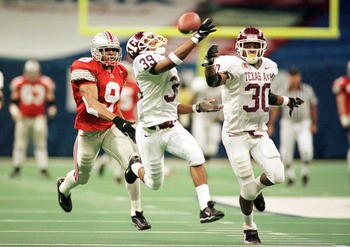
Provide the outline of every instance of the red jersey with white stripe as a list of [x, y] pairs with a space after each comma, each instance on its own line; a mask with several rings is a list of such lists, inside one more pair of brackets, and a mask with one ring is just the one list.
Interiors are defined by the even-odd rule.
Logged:
[[137, 117], [136, 113], [136, 109], [138, 100], [139, 100], [138, 95], [139, 90], [135, 79], [131, 79], [133, 80], [128, 80], [124, 87], [122, 92], [121, 95], [119, 105], [121, 111], [125, 119], [131, 121], [136, 121]]
[[40, 75], [36, 81], [29, 81], [25, 75], [22, 75], [15, 78], [11, 81], [10, 86], [11, 91], [18, 91], [19, 99], [19, 108], [21, 112], [24, 117], [35, 117], [46, 114], [46, 102], [47, 92], [55, 90], [55, 85], [54, 81], [50, 78], [44, 75]]
[[344, 92], [346, 96], [346, 110], [347, 114], [350, 114], [350, 78], [344, 75], [345, 76], [340, 77], [334, 81], [332, 86], [332, 90], [334, 94], [337, 94], [341, 92]]
[[119, 100], [122, 89], [127, 79], [128, 75], [127, 71], [124, 66], [120, 65], [114, 66], [111, 72], [106, 69], [103, 65], [94, 60], [90, 57], [83, 57], [74, 62], [71, 67], [71, 83], [73, 91], [73, 96], [77, 106], [77, 116], [75, 122], [75, 128], [87, 131], [103, 130], [109, 128], [114, 122], [104, 120], [88, 113], [87, 113], [85, 104], [79, 90], [79, 86], [86, 83], [96, 84], [98, 88], [98, 101], [105, 106], [107, 110], [116, 114], [117, 114], [118, 110], [117, 104]]

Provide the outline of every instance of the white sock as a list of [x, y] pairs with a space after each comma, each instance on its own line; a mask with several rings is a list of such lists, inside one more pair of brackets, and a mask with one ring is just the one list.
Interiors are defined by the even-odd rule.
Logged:
[[131, 206], [131, 216], [132, 216], [136, 215], [135, 211], [142, 211], [141, 208], [141, 201], [140, 197], [141, 193], [140, 188], [140, 181], [138, 178], [133, 184], [129, 184], [126, 182], [125, 181], [125, 185], [129, 195]]
[[207, 203], [211, 200], [209, 191], [209, 187], [208, 184], [203, 184], [201, 185], [196, 187], [196, 191], [197, 193], [198, 199], [200, 206], [200, 210], [202, 210], [208, 206]]
[[69, 171], [65, 178], [64, 182], [60, 185], [59, 189], [61, 193], [62, 193], [66, 196], [68, 196], [69, 195], [71, 190], [79, 185], [77, 181], [75, 181], [74, 174], [75, 174], [75, 170]]
[[347, 165], [348, 163], [349, 175], [350, 173], [350, 149], [348, 149], [347, 156]]
[[287, 177], [291, 179], [291, 180], [295, 180], [295, 176], [296, 178], [295, 174], [294, 169], [291, 165], [290, 167], [287, 167], [286, 172]]
[[253, 211], [250, 215], [246, 215], [241, 212], [243, 221], [243, 229], [246, 230], [257, 230], [257, 226], [253, 221]]
[[138, 171], [141, 167], [145, 167], [140, 163], [138, 162], [133, 164], [132, 164], [131, 168], [134, 174], [138, 177], [140, 177], [138, 175]]
[[301, 172], [301, 176], [307, 176], [309, 172], [309, 162], [305, 162], [302, 166]]

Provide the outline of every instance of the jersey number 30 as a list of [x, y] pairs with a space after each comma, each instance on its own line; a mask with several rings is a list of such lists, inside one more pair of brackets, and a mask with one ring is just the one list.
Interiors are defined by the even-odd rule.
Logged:
[[251, 83], [245, 87], [245, 91], [248, 91], [255, 90], [255, 93], [252, 94], [252, 99], [254, 102], [254, 106], [243, 105], [243, 109], [247, 112], [255, 112], [260, 109], [261, 109], [265, 112], [269, 112], [269, 108], [266, 104], [266, 100], [268, 96], [267, 93], [268, 93], [268, 89], [270, 89], [270, 83], [266, 83], [261, 86], [259, 84], [255, 83]]

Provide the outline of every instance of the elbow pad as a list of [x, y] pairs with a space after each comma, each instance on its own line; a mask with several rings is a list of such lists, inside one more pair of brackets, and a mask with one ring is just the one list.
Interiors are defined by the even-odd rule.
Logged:
[[82, 97], [83, 100], [85, 104], [87, 113], [88, 113], [97, 117], [99, 117], [98, 112], [98, 111], [90, 107], [84, 97]]
[[212, 87], [216, 87], [220, 85], [221, 83], [221, 78], [220, 74], [217, 73], [213, 76], [209, 76], [211, 77], [206, 76], [206, 81], [208, 86]]
[[272, 93], [271, 94], [271, 90], [269, 90], [268, 101], [269, 105], [276, 105], [278, 99], [277, 95], [276, 95]]

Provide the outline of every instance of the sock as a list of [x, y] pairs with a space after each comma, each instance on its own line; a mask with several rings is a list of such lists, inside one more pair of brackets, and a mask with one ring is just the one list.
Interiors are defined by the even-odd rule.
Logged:
[[302, 166], [301, 172], [301, 176], [307, 176], [309, 172], [309, 162], [305, 162]]
[[347, 161], [349, 172], [349, 176], [350, 174], [350, 148], [347, 153]]
[[243, 221], [243, 229], [246, 230], [257, 230], [257, 226], [253, 221], [253, 211], [250, 215], [246, 215], [241, 212]]
[[61, 184], [59, 188], [60, 192], [67, 196], [69, 195], [71, 190], [79, 185], [78, 184], [77, 180], [76, 182], [74, 177], [75, 171], [74, 169], [67, 174], [65, 179], [63, 183]]
[[140, 197], [141, 193], [140, 188], [140, 181], [138, 178], [133, 184], [129, 184], [126, 182], [125, 181], [125, 185], [129, 195], [131, 206], [131, 216], [132, 216], [136, 215], [135, 211], [142, 211], [141, 208], [141, 201]]
[[209, 188], [208, 184], [203, 184], [201, 185], [196, 187], [196, 191], [197, 193], [198, 199], [200, 206], [200, 210], [202, 210], [208, 206], [207, 204], [211, 199], [210, 200]]
[[295, 179], [295, 174], [294, 169], [290, 164], [288, 167], [287, 165], [286, 174], [289, 179], [290, 179], [294, 181]]
[[138, 177], [139, 177], [138, 174], [138, 170], [142, 167], [144, 166], [140, 163], [138, 162], [133, 164], [132, 163], [131, 168], [134, 174]]

